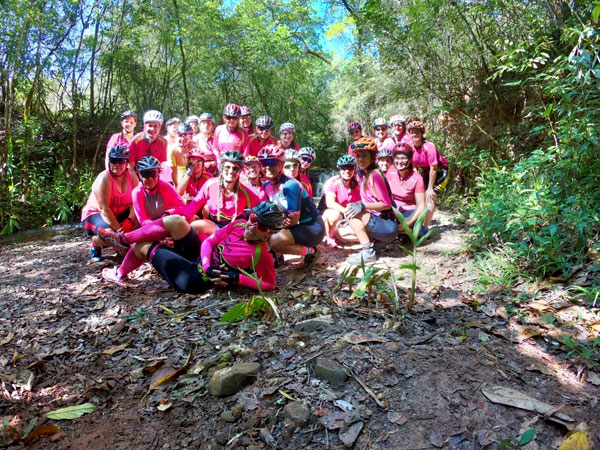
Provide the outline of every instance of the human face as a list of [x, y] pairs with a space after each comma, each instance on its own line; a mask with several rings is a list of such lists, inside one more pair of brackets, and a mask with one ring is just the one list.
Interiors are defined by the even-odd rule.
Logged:
[[340, 166], [339, 170], [340, 176], [344, 181], [348, 181], [354, 176], [355, 172], [355, 166], [353, 165], [342, 165], [344, 166]]
[[192, 157], [193, 158], [188, 158], [189, 162], [193, 165], [193, 175], [197, 177], [198, 176], [202, 175], [202, 174], [204, 170], [204, 160], [200, 158]]
[[214, 158], [208, 157], [206, 157], [204, 163], [204, 167], [206, 171], [212, 174], [215, 174], [216, 170], [216, 162]]
[[200, 131], [200, 127], [197, 121], [194, 120], [189, 122], [189, 125], [191, 125], [193, 130], [194, 134], [198, 134]]
[[378, 159], [378, 166], [381, 171], [385, 174], [387, 171], [392, 165], [392, 158], [386, 157]]
[[237, 165], [230, 162], [226, 162], [222, 164], [221, 171], [223, 179], [226, 183], [231, 183], [237, 181], [239, 178], [241, 168]]
[[178, 145], [183, 148], [187, 148], [189, 145], [193, 137], [193, 135], [189, 133], [182, 133], [178, 132], [177, 135], [178, 141]]
[[127, 116], [121, 120], [122, 129], [125, 134], [129, 134], [132, 133], [135, 128], [137, 124], [137, 120], [132, 116]]
[[401, 122], [397, 122], [392, 125], [393, 129], [395, 135], [400, 135], [405, 132], [405, 124]]
[[362, 135], [362, 130], [359, 128], [351, 131], [350, 130], [350, 134], [353, 140], [355, 141], [359, 139]]
[[180, 124], [177, 122], [173, 122], [166, 127], [168, 137], [174, 138], [178, 136], [177, 131], [176, 133], [177, 126]]
[[379, 139], [383, 139], [387, 137], [387, 126], [379, 126], [374, 128], [376, 136]]
[[419, 129], [414, 128], [409, 131], [414, 146], [417, 147], [421, 146], [423, 141], [423, 134], [421, 130]]
[[257, 132], [259, 136], [260, 139], [265, 140], [271, 135], [271, 128], [263, 127], [257, 127]]
[[296, 161], [286, 161], [283, 166], [283, 171], [285, 175], [292, 178], [296, 178], [298, 176], [299, 168], [299, 163]]
[[123, 158], [109, 158], [109, 170], [112, 175], [119, 177], [123, 175], [127, 169], [127, 160]]
[[271, 234], [269, 229], [263, 225], [259, 224], [256, 214], [251, 213], [245, 227], [244, 236], [244, 240], [249, 241], [261, 241], [267, 238]]
[[270, 164], [266, 162], [261, 162], [264, 171], [265, 177], [269, 180], [273, 180], [277, 178], [282, 170], [283, 166], [283, 162], [275, 160], [266, 160], [269, 161], [275, 161], [274, 163]]
[[144, 130], [146, 139], [151, 142], [154, 142], [158, 136], [159, 135], [162, 124], [161, 122], [152, 121], [150, 122], [145, 122], [144, 125]]
[[260, 175], [260, 164], [255, 162], [248, 164], [244, 167], [244, 172], [247, 178], [251, 180], [256, 180]]
[[407, 170], [410, 166], [410, 161], [408, 156], [404, 154], [396, 154], [394, 158], [394, 166], [398, 171], [402, 171]]
[[199, 129], [200, 133], [205, 134], [203, 135], [208, 135], [212, 132], [213, 126], [213, 125], [212, 121], [208, 120], [205, 120], [201, 121]]
[[227, 116], [229, 115], [223, 115], [223, 119], [225, 123], [228, 130], [228, 131], [233, 132], [237, 130], [239, 122], [239, 117]]
[[146, 189], [151, 191], [155, 189], [158, 184], [159, 176], [159, 171], [155, 169], [140, 171], [140, 176], [143, 185]]
[[373, 157], [371, 152], [367, 150], [358, 150], [360, 151], [355, 151], [355, 156], [357, 161], [357, 165], [360, 169], [365, 170], [370, 166]]
[[302, 170], [305, 171], [310, 167], [313, 161], [309, 156], [302, 156], [300, 162]]
[[240, 116], [240, 123], [241, 127], [246, 128], [244, 129], [249, 129], [251, 125], [252, 120], [250, 115], [243, 115], [245, 116]]
[[283, 147], [288, 148], [290, 145], [294, 137], [294, 132], [290, 130], [285, 130], [280, 133], [280, 137], [281, 143]]

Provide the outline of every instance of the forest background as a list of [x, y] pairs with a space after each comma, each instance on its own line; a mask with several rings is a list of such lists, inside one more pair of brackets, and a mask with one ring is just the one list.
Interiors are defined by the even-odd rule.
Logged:
[[58, 223], [75, 222], [102, 164], [105, 145], [110, 134], [119, 130], [119, 113], [130, 108], [141, 114], [150, 107], [161, 110], [166, 118], [210, 112], [218, 118], [223, 105], [230, 102], [251, 106], [254, 117], [268, 113], [278, 125], [287, 120], [297, 124], [299, 142], [317, 149], [319, 167], [330, 168], [349, 143], [345, 124], [358, 119], [367, 129], [375, 117], [397, 114], [425, 119], [428, 137], [445, 154], [451, 165], [453, 183], [443, 202], [472, 226], [470, 249], [477, 252], [488, 274], [509, 284], [521, 275], [567, 277], [584, 262], [598, 262], [600, 194], [600, 39], [598, 33], [600, 2], [540, 0], [382, 0], [282, 1], [120, 0], [3, 0], [0, 5], [2, 25], [0, 36], [0, 223], [1, 234]]

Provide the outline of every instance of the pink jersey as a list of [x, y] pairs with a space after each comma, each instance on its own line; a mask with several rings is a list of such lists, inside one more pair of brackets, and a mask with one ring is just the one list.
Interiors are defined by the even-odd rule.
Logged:
[[260, 140], [256, 134], [250, 138], [248, 145], [244, 154], [244, 156], [257, 156], [260, 149], [267, 145], [277, 145], [279, 141], [272, 136], [270, 136], [261, 144]]
[[358, 186], [354, 188], [346, 187], [339, 174], [327, 180], [323, 188], [324, 195], [330, 194], [335, 196], [335, 201], [343, 207], [346, 207], [350, 203], [361, 201], [360, 190]]
[[402, 143], [405, 143], [412, 146], [412, 138], [409, 133], [405, 132], [401, 134], [403, 135], [394, 135], [392, 138], [394, 141], [396, 145], [398, 145]]
[[203, 185], [199, 192], [188, 206], [185, 215], [189, 218], [196, 214], [204, 205], [208, 205], [209, 219], [217, 223], [229, 222], [239, 215], [243, 214], [244, 209], [250, 209], [255, 206], [260, 202], [258, 197], [242, 183], [239, 184], [238, 193], [224, 197], [224, 192], [220, 195], [225, 198], [221, 198], [222, 206], [219, 205], [220, 178], [212, 178]]
[[306, 190], [311, 198], [313, 197], [313, 190], [311, 181], [307, 175], [303, 173], [299, 173], [299, 180], [304, 189]]
[[191, 196], [194, 197], [199, 193], [202, 187], [209, 179], [213, 178], [213, 175], [209, 173], [203, 173], [199, 179], [195, 180], [190, 177], [186, 186], [185, 192]]
[[[243, 219], [239, 219], [219, 229], [202, 243], [201, 252], [201, 260], [202, 266], [205, 271], [212, 265], [224, 263], [237, 270], [242, 269], [248, 272], [254, 272], [257, 278], [261, 280], [261, 289], [265, 291], [276, 289], [276, 278], [273, 259], [265, 242], [259, 244], [243, 240], [246, 221]], [[257, 284], [252, 278], [240, 273], [239, 284], [252, 289], [257, 289]]]
[[396, 208], [401, 211], [407, 211], [416, 209], [416, 204], [415, 193], [425, 193], [425, 188], [423, 179], [421, 175], [415, 171], [413, 171], [403, 178], [399, 176], [399, 172], [394, 168], [390, 168], [386, 174], [389, 183]]
[[134, 210], [141, 226], [161, 217], [166, 213], [173, 214], [183, 214], [186, 206], [184, 201], [177, 193], [174, 187], [170, 184], [162, 180], [158, 180], [158, 184], [154, 191], [150, 192], [140, 183], [132, 192]]
[[[127, 181], [127, 191], [121, 192], [115, 178], [108, 173], [108, 171], [103, 171], [97, 178], [94, 184], [98, 183], [102, 174], [107, 173], [111, 181], [111, 194], [109, 202], [109, 207], [115, 216], [117, 216], [130, 207], [132, 203], [132, 181], [130, 172], [127, 170], [125, 174]], [[92, 187], [92, 191], [89, 196], [87, 202], [82, 211], [81, 216], [81, 221], [82, 221], [94, 214], [100, 213], [99, 205], [94, 191], [94, 187]]]
[[125, 138], [125, 137], [121, 131], [120, 133], [116, 133], [114, 134], [110, 137], [106, 146], [106, 149], [109, 150], [113, 147], [117, 145], [124, 146], [128, 147], [130, 142]]
[[136, 163], [144, 156], [153, 156], [161, 162], [161, 169], [167, 169], [165, 170], [161, 170], [160, 179], [168, 183], [172, 183], [172, 174], [171, 170], [165, 168], [168, 166], [167, 159], [167, 155], [168, 145], [166, 139], [160, 135], [151, 144], [145, 137], [145, 132], [140, 132], [133, 138], [129, 145], [130, 155], [130, 163], [133, 169]]
[[392, 139], [388, 137], [381, 141], [377, 140], [379, 139], [375, 139], [378, 151], [383, 149], [387, 149], [391, 151], [393, 151], [396, 145], [393, 139]]
[[412, 145], [413, 153], [412, 163], [414, 167], [425, 167], [438, 166], [449, 167], [445, 159], [437, 150], [433, 143], [425, 141], [421, 146], [417, 148]]
[[214, 141], [212, 136], [207, 139], [206, 137], [200, 133], [201, 134], [194, 135], [193, 140], [192, 138], [193, 145], [200, 149], [204, 152], [208, 152], [213, 153], [213, 143]]
[[[357, 170], [356, 178], [360, 188], [360, 195], [363, 203], [372, 203], [383, 202], [385, 206], [391, 206], [393, 205], [388, 186], [385, 177], [379, 169], [373, 169], [370, 174], [365, 187], [363, 181], [365, 177], [359, 175]], [[382, 211], [367, 210], [372, 214], [379, 216], [381, 215]]]
[[234, 132], [229, 132], [226, 125], [224, 123], [216, 128], [213, 140], [213, 152], [215, 153], [215, 157], [218, 158], [223, 152], [234, 150], [244, 154], [248, 145], [249, 137], [246, 131], [240, 127]]
[[241, 178], [242, 182], [246, 188], [250, 190], [259, 198], [259, 202], [266, 201], [267, 201], [267, 199], [264, 190], [264, 184], [262, 183], [257, 184], [259, 185], [252, 184], [249, 180], [245, 178]]

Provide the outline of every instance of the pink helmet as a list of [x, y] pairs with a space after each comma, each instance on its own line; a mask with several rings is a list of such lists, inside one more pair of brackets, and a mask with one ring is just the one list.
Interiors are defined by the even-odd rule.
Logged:
[[227, 116], [234, 117], [239, 117], [241, 113], [240, 107], [236, 104], [232, 103], [228, 103], [223, 109], [223, 114]]
[[240, 107], [240, 115], [243, 116], [249, 116], [251, 115], [251, 111], [249, 107], [245, 105], [244, 105]]
[[191, 149], [190, 150], [187, 155], [188, 159], [191, 158], [199, 158], [203, 160], [205, 159], [205, 155], [203, 151], [200, 149], [195, 147]]
[[285, 161], [285, 150], [280, 145], [276, 144], [267, 145], [260, 149], [257, 156], [259, 161], [271, 159], [276, 159], [281, 161]]

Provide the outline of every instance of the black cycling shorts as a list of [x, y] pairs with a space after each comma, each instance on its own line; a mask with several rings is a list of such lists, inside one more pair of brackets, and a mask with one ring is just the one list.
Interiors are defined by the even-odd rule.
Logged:
[[[444, 190], [448, 183], [449, 179], [449, 168], [438, 165], [438, 169], [436, 175], [436, 179], [434, 183], [434, 192], [439, 193]], [[425, 187], [427, 189], [429, 185], [429, 166], [425, 167], [419, 167], [419, 173], [422, 175]]]
[[[100, 213], [96, 213], [89, 216], [82, 221], [84, 231], [88, 236], [92, 236], [97, 235], [97, 228], [100, 227], [106, 229], [111, 229], [110, 225], [105, 222]], [[116, 218], [120, 224], [129, 217], [130, 210], [128, 208], [119, 214]]]

